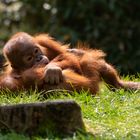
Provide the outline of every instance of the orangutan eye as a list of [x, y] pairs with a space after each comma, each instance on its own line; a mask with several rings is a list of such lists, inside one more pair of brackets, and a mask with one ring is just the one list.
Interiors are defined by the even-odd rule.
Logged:
[[36, 48], [34, 52], [36, 54], [40, 51]]
[[23, 61], [27, 64], [31, 64], [33, 62], [34, 58], [32, 55], [27, 55], [29, 56], [24, 56]]
[[33, 57], [32, 56], [28, 56], [26, 60], [29, 62], [30, 61], [32, 61]]

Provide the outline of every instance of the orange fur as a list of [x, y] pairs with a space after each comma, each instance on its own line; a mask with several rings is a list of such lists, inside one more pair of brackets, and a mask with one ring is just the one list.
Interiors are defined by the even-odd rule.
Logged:
[[[99, 90], [99, 83], [103, 80], [108, 84], [110, 88], [115, 89], [113, 88], [135, 89], [135, 90], [140, 89], [140, 83], [136, 82], [125, 82], [120, 79], [116, 71], [111, 65], [106, 62], [104, 58], [106, 54], [100, 50], [95, 50], [83, 47], [76, 49], [68, 49], [69, 45], [64, 45], [52, 39], [49, 35], [45, 34], [38, 35], [34, 37], [29, 35], [26, 33], [18, 33], [12, 37], [4, 47], [4, 53], [11, 65], [13, 63], [17, 64], [17, 59], [19, 63], [18, 62], [18, 67], [13, 68], [15, 77], [20, 77], [19, 79], [17, 78], [17, 82], [21, 83], [19, 87], [23, 87], [21, 86], [22, 84], [25, 89], [29, 89], [31, 86], [34, 87], [37, 85], [40, 89], [44, 89], [46, 90], [56, 88], [64, 88], [72, 91], [74, 87], [78, 91], [83, 88], [83, 89], [87, 90], [89, 89], [92, 94], [96, 94]], [[20, 64], [22, 57], [18, 58], [14, 60], [7, 56], [10, 55], [14, 55], [9, 51], [7, 54], [8, 48], [11, 50], [16, 49], [16, 54], [19, 51], [24, 54], [27, 54], [28, 50], [34, 50], [37, 46], [41, 51], [41, 55], [46, 55], [49, 59], [49, 64], [44, 63], [44, 61], [37, 62], [37, 61], [33, 64], [26, 67], [26, 63]], [[7, 73], [14, 79], [11, 72]], [[19, 42], [19, 38], [22, 38], [23, 40]], [[11, 43], [14, 39], [14, 45]], [[8, 85], [5, 81], [5, 87]]]

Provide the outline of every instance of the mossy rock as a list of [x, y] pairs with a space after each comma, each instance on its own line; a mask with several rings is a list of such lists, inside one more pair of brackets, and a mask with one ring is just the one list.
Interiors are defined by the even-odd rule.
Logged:
[[71, 100], [64, 100], [66, 101], [61, 100], [57, 100], [55, 101], [50, 101], [42, 103], [34, 103], [22, 104], [12, 105], [0, 106], [0, 129], [1, 131], [10, 130], [14, 131], [18, 133], [23, 133], [31, 135], [40, 135], [50, 133], [58, 133], [64, 135], [70, 135], [77, 131], [77, 130], [84, 129], [84, 125], [82, 120], [81, 109], [80, 107], [75, 101]]

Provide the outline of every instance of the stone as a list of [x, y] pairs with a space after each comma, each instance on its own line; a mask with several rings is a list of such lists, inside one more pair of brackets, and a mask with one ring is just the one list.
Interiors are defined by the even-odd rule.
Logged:
[[49, 101], [41, 103], [34, 103], [20, 104], [12, 105], [0, 106], [0, 131], [11, 130], [20, 133], [31, 135], [42, 135], [50, 133], [57, 134], [66, 135], [70, 135], [77, 131], [78, 130], [83, 130], [85, 129], [84, 124], [82, 119], [81, 110], [80, 106], [74, 101], [72, 100], [57, 100], [53, 101]]

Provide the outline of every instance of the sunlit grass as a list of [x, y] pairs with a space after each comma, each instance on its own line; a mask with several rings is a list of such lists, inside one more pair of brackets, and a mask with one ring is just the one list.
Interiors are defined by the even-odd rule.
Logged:
[[[104, 86], [102, 86], [100, 92], [100, 94], [94, 97], [87, 92], [81, 91], [81, 93], [79, 93], [75, 92], [71, 94], [59, 92], [51, 94], [49, 92], [49, 95], [45, 96], [43, 94], [36, 91], [22, 92], [21, 92], [17, 94], [9, 92], [1, 92], [0, 99], [0, 103], [1, 105], [10, 104], [25, 103], [36, 102], [43, 102], [48, 100], [63, 99], [72, 99], [74, 100], [81, 106], [84, 122], [86, 126], [87, 133], [83, 132], [79, 132], [78, 134], [74, 134], [73, 137], [66, 138], [70, 140], [72, 140], [77, 139], [82, 140], [103, 139], [107, 139], [105, 140], [112, 139], [134, 139], [139, 140], [140, 138], [140, 91], [131, 91], [117, 90], [113, 92], [109, 90]], [[10, 140], [18, 140], [25, 139], [23, 140], [29, 139], [29, 137], [21, 135], [19, 135], [11, 133], [11, 134], [0, 135], [0, 139], [5, 140], [9, 139]], [[59, 139], [59, 135], [58, 137], [50, 135], [48, 139]], [[34, 137], [31, 139], [40, 140], [44, 139], [45, 138], [38, 137]], [[129, 77], [126, 78], [129, 79]]]

